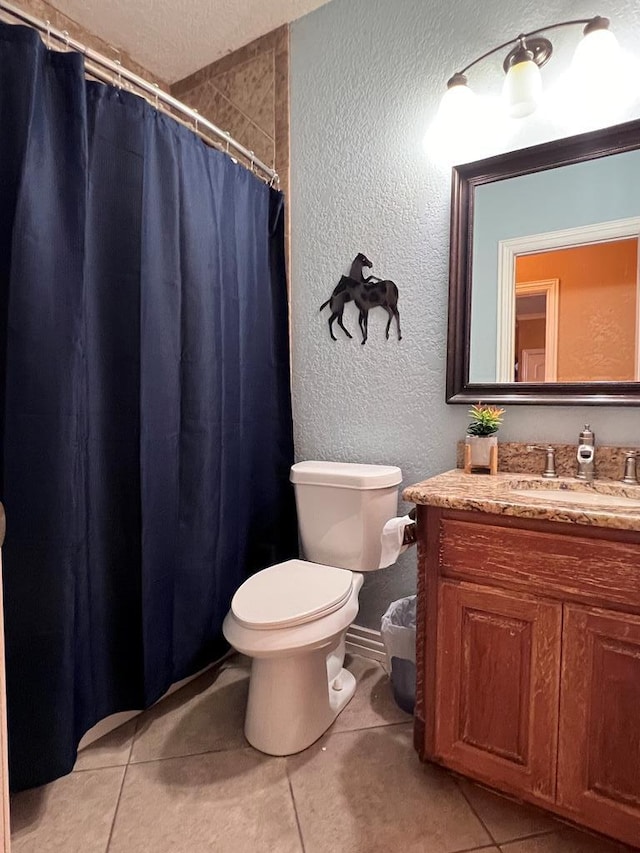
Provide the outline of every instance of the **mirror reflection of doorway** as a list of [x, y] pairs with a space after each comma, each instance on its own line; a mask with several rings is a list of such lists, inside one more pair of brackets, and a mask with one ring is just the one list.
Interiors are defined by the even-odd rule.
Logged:
[[[640, 217], [632, 219], [509, 239], [499, 243], [497, 327], [496, 344], [496, 377], [498, 382], [640, 382]], [[554, 343], [548, 333], [543, 344], [540, 331], [533, 337], [534, 315], [543, 313], [543, 309], [518, 297], [535, 295], [541, 282], [557, 281], [556, 303], [555, 372], [552, 366], [549, 345]], [[544, 310], [547, 325], [552, 314], [548, 295]], [[527, 368], [523, 363], [522, 348], [527, 350]], [[531, 351], [544, 349], [544, 367], [542, 354]], [[526, 341], [520, 341], [523, 331]]]
[[[514, 379], [518, 382], [537, 382], [630, 381], [640, 379], [640, 294], [638, 237], [625, 238], [515, 255], [515, 324]], [[545, 287], [552, 281], [556, 283], [555, 303]]]

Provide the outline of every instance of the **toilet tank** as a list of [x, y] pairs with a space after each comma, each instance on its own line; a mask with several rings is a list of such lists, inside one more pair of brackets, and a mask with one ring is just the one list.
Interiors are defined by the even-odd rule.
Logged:
[[309, 461], [293, 464], [291, 471], [291, 480], [294, 484], [300, 536], [305, 558], [310, 561], [361, 572], [379, 569], [381, 546], [380, 539], [383, 527], [387, 520], [397, 515], [399, 485], [402, 478], [401, 470], [395, 466]]

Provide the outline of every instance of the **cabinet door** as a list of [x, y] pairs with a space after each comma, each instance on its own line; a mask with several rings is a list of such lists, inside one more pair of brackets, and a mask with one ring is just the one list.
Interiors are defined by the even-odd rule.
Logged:
[[562, 612], [561, 605], [542, 601], [534, 597], [471, 585], [441, 582], [439, 592], [438, 645], [436, 693], [437, 698], [435, 744], [436, 756], [452, 769], [513, 793], [528, 792], [543, 800], [553, 800], [555, 793]]
[[576, 813], [580, 821], [632, 844], [640, 845], [640, 618], [566, 604], [564, 623], [558, 773], [558, 802]]

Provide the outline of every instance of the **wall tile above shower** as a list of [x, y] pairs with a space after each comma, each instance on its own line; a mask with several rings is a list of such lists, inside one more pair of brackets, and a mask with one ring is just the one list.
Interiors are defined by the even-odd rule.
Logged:
[[268, 165], [276, 168], [281, 178], [281, 189], [286, 192], [288, 188], [289, 144], [289, 35], [287, 26], [283, 26], [173, 84], [171, 92], [238, 140]]

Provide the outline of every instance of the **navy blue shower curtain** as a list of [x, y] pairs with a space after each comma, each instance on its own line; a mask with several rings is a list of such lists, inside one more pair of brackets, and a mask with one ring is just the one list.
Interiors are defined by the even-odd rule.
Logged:
[[101, 718], [117, 711], [147, 707], [173, 682], [196, 671], [224, 650], [221, 625], [235, 588], [253, 571], [297, 554], [295, 510], [288, 474], [293, 458], [282, 196], [228, 157], [207, 147], [188, 130], [132, 94], [85, 80], [81, 56], [47, 51], [33, 29], [0, 24], [0, 496], [7, 513], [7, 536], [3, 550], [11, 786], [15, 790], [41, 784], [72, 770], [80, 736]]

